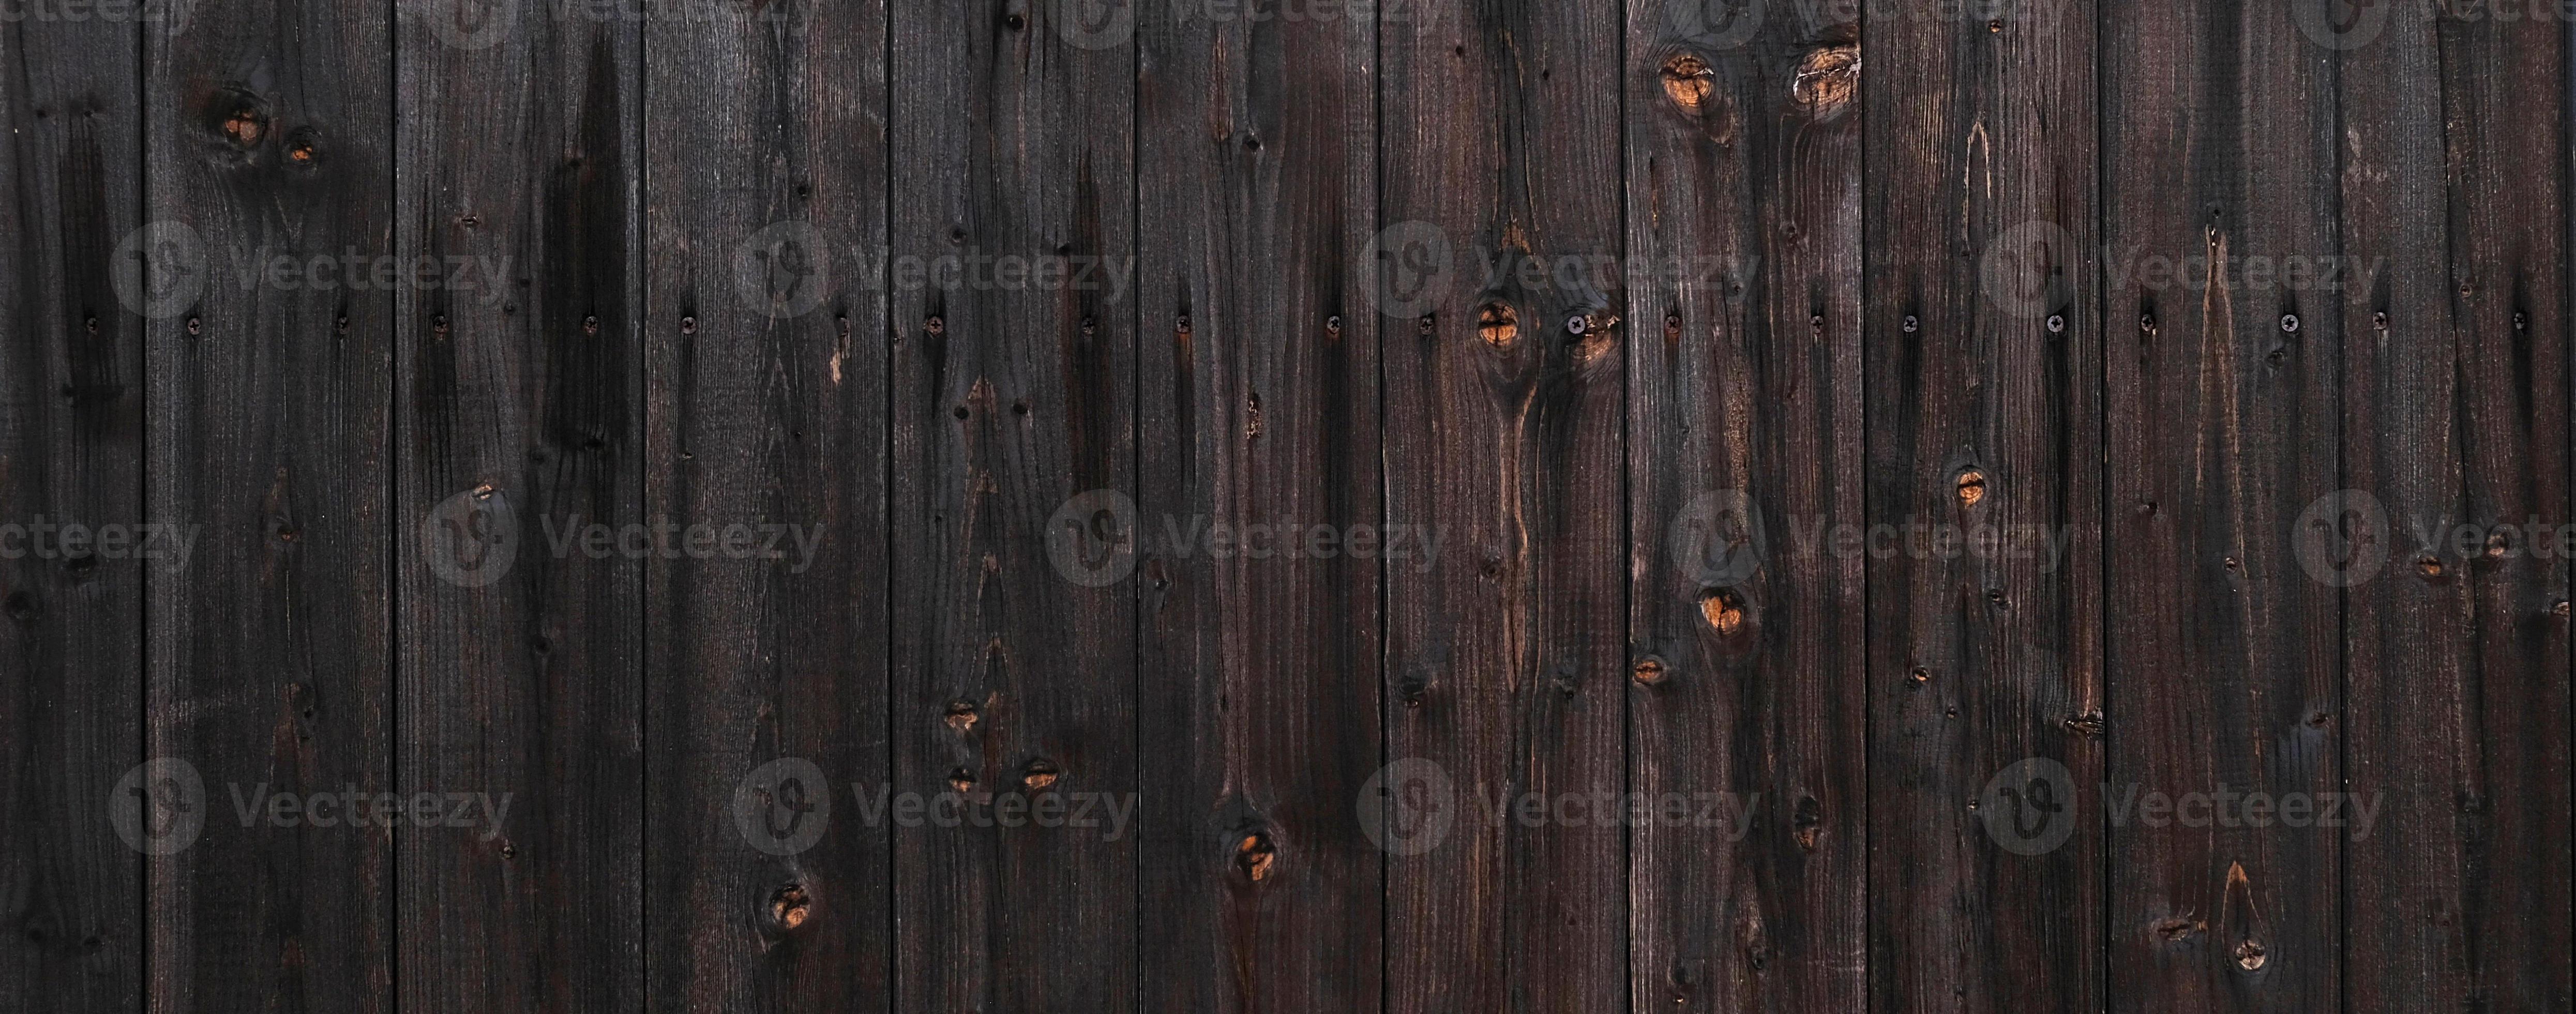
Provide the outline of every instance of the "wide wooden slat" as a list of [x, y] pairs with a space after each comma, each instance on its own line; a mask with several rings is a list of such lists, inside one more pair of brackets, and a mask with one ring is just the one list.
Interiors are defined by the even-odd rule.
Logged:
[[1148, 1010], [1370, 1012], [1382, 1005], [1380, 856], [1355, 814], [1380, 752], [1380, 560], [1347, 539], [1373, 536], [1381, 517], [1378, 362], [1370, 309], [1354, 290], [1371, 272], [1359, 259], [1376, 225], [1374, 23], [1364, 12], [1296, 20], [1213, 20], [1167, 4], [1142, 6], [1139, 91], [1140, 181], [1137, 306], [1147, 322], [1139, 351], [1140, 555], [1133, 586], [1143, 609], [1138, 728], [1155, 762], [1146, 767], [1138, 935]]
[[[0, 1010], [138, 1010], [142, 984], [142, 860], [104, 815], [124, 773], [141, 761], [142, 605], [147, 572], [177, 565], [173, 544], [131, 542], [143, 522], [144, 321], [115, 288], [120, 239], [142, 226], [141, 114], [136, 25], [126, 22], [14, 18], [0, 28], [0, 113], [10, 129], [0, 162], [0, 361], [0, 636], [0, 920]], [[66, 524], [84, 530], [66, 546]]]
[[[1386, 560], [1388, 759], [1434, 765], [1448, 783], [1444, 800], [1411, 774], [1384, 782], [1393, 827], [1423, 832], [1433, 815], [1449, 821], [1444, 840], [1418, 840], [1387, 860], [1386, 941], [1390, 1010], [1599, 1011], [1624, 1005], [1628, 986], [1626, 841], [1615, 801], [1625, 779], [1623, 439], [1624, 295], [1598, 265], [1620, 255], [1620, 14], [1607, 4], [1419, 2], [1382, 26], [1383, 189], [1374, 324], [1384, 359], [1387, 526], [1408, 532], [1411, 556]], [[1552, 804], [1544, 819], [1524, 820], [1517, 808], [1524, 793]]]
[[[861, 812], [887, 774], [884, 296], [859, 263], [883, 249], [885, 221], [885, 7], [868, 3], [703, 7], [645, 24], [647, 520], [678, 543], [646, 563], [645, 1005], [656, 1012], [892, 1010], [889, 830]], [[724, 551], [726, 529], [747, 538]]]
[[[1896, 527], [1886, 557], [1869, 563], [1871, 1006], [2093, 1011], [2104, 1006], [2102, 838], [2097, 796], [2102, 769], [2100, 312], [2097, 304], [2095, 4], [2074, 1], [2000, 11], [1990, 21], [1931, 16], [1864, 19], [1866, 328], [1868, 522]], [[2014, 537], [1983, 553], [1969, 550], [1980, 527]]]
[[[368, 287], [316, 282], [314, 259], [389, 257], [393, 233], [393, 109], [384, 62], [392, 21], [389, 8], [284, 0], [211, 0], [145, 29], [148, 219], [172, 227], [152, 266], [168, 270], [175, 315], [149, 325], [148, 494], [156, 520], [201, 527], [186, 568], [149, 580], [148, 753], [187, 761], [203, 774], [203, 838], [150, 866], [149, 1004], [158, 1011], [392, 1010], [392, 841], [415, 830], [349, 822], [348, 795], [393, 793], [392, 734], [391, 347], [398, 294], [367, 267]], [[325, 792], [341, 797], [327, 827], [302, 818], [301, 803]]]
[[2342, 220], [2346, 254], [2367, 273], [2341, 300], [2344, 333], [2353, 336], [2344, 371], [2345, 478], [2387, 522], [2375, 550], [2385, 566], [2347, 593], [2346, 787], [2383, 805], [2366, 837], [2357, 828], [2346, 854], [2346, 997], [2352, 1011], [2410, 1010], [2429, 1003], [2466, 1009], [2551, 1010], [2570, 1006], [2569, 672], [2566, 559], [2533, 551], [2526, 526], [2568, 524], [2566, 234], [2568, 44], [2557, 22], [2441, 14], [2439, 9], [2395, 4], [2316, 33], [2339, 48], [2343, 131]]
[[400, 575], [399, 768], [403, 792], [478, 792], [499, 823], [400, 838], [398, 940], [404, 1010], [630, 1011], [642, 1006], [641, 835], [642, 559], [591, 552], [576, 541], [592, 526], [642, 523], [643, 409], [638, 183], [640, 88], [637, 26], [625, 21], [551, 17], [545, 5], [506, 6], [485, 20], [461, 20], [452, 4], [420, 4], [399, 26], [396, 247], [404, 262], [428, 256], [466, 287], [405, 291], [398, 322], [398, 563]]
[[1632, 1010], [1858, 1010], [1866, 1004], [1864, 557], [1831, 541], [1862, 522], [1859, 26], [1825, 8], [1775, 7], [1762, 17], [1716, 5], [1637, 0], [1629, 5], [1626, 74], [1629, 331], [1629, 482], [1631, 790], [1655, 806], [1656, 819], [1632, 830]]
[[[1134, 299], [1134, 6], [969, 0], [950, 4], [895, 4], [893, 28], [893, 449], [895, 789], [929, 796], [954, 791], [984, 816], [898, 829], [895, 875], [900, 924], [901, 1010], [1127, 1010], [1138, 1003], [1136, 586], [1083, 564], [1119, 560], [1115, 505], [1136, 496], [1137, 306]], [[1161, 307], [1146, 317], [1157, 335], [1177, 326]], [[1036, 259], [1068, 258], [1050, 283]], [[1041, 806], [1064, 806], [1051, 826], [1034, 819]], [[1025, 278], [999, 266], [1002, 257], [1030, 270]]]
[[2288, 4], [2200, 0], [2111, 9], [2104, 44], [2104, 305], [2108, 401], [2109, 772], [2111, 1002], [2125, 1010], [2325, 1010], [2339, 1003], [2341, 830], [2284, 818], [2341, 790], [2340, 596], [2326, 557], [2301, 552], [2300, 527], [2337, 487], [2337, 389], [2343, 354], [2335, 218], [2333, 60], [2299, 32]]

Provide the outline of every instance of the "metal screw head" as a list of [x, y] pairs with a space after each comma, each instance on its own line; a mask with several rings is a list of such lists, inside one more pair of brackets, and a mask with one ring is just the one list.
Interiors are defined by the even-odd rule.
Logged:
[[1902, 330], [1906, 333], [1916, 333], [1919, 329], [1919, 319], [1914, 315], [1909, 314], [1904, 317], [1902, 323]]
[[1584, 334], [1588, 327], [1588, 319], [1586, 315], [1576, 314], [1569, 317], [1565, 325], [1568, 332], [1577, 335]]
[[2296, 314], [2283, 314], [2279, 321], [2279, 326], [2284, 333], [2296, 333], [2300, 328], [2300, 321]]
[[2052, 333], [2062, 333], [2065, 328], [2065, 319], [2062, 315], [2052, 314], [2046, 320], [2047, 330]]

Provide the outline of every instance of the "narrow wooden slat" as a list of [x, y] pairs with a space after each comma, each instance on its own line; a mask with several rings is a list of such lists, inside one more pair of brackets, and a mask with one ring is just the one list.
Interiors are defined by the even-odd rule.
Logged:
[[404, 291], [397, 335], [399, 651], [399, 769], [403, 792], [479, 792], [495, 820], [472, 829], [407, 833], [399, 840], [400, 1005], [413, 1010], [631, 1011], [641, 1007], [641, 560], [580, 544], [591, 527], [641, 524], [643, 426], [638, 186], [640, 86], [636, 25], [626, 20], [560, 16], [551, 5], [503, 6], [488, 20], [461, 20], [452, 5], [421, 3], [399, 25], [396, 248], [404, 263], [426, 256], [463, 287]]
[[2552, 1010], [2570, 1006], [2569, 736], [2567, 560], [2533, 551], [2525, 526], [2568, 523], [2566, 250], [2568, 45], [2558, 23], [2396, 4], [2315, 31], [2341, 50], [2342, 222], [2346, 254], [2367, 274], [2343, 299], [2346, 485], [2367, 493], [2388, 527], [2376, 531], [2381, 569], [2347, 593], [2346, 788], [2382, 805], [2366, 837], [2356, 825], [2346, 855], [2346, 994], [2352, 1011], [2398, 1010], [2433, 1004], [2469, 1009]]
[[[1126, 1010], [1138, 1003], [1136, 586], [1119, 579], [1093, 585], [1087, 562], [1134, 563], [1104, 540], [1135, 493], [1134, 88], [1134, 6], [973, 0], [959, 4], [896, 4], [892, 31], [893, 319], [894, 735], [898, 791], [967, 797], [968, 814], [897, 830], [902, 1010]], [[1069, 258], [1065, 272], [1039, 275], [1036, 258]], [[1064, 806], [1051, 827], [1034, 820], [1039, 806]], [[1166, 335], [1176, 324], [1157, 307], [1149, 325]], [[1016, 826], [1004, 826], [1011, 806], [1028, 807]], [[1001, 257], [1028, 268], [1026, 278], [1000, 267]]]
[[[0, 160], [0, 368], [0, 643], [0, 919], [0, 1010], [138, 1010], [142, 986], [141, 859], [104, 815], [124, 773], [141, 760], [142, 604], [147, 572], [173, 564], [160, 542], [131, 542], [142, 523], [143, 318], [121, 300], [114, 284], [119, 240], [141, 226], [141, 118], [136, 26], [129, 20], [14, 19], [0, 27], [0, 110], [10, 138]], [[83, 529], [67, 547], [63, 525]]]
[[[392, 251], [392, 105], [384, 59], [392, 24], [389, 8], [270, 0], [212, 0], [146, 29], [148, 218], [171, 229], [154, 248], [177, 314], [149, 325], [148, 494], [156, 520], [200, 527], [186, 568], [149, 581], [148, 754], [184, 759], [202, 773], [204, 834], [192, 847], [151, 863], [149, 1001], [156, 1010], [391, 1010], [391, 841], [412, 831], [348, 823], [350, 794], [391, 794], [390, 382], [396, 292], [372, 268]], [[366, 265], [367, 287], [318, 281], [311, 265], [354, 255]], [[325, 792], [340, 798], [329, 827], [302, 819], [301, 803]]]
[[[863, 269], [885, 246], [885, 6], [865, 3], [695, 6], [645, 24], [647, 521], [677, 543], [646, 562], [646, 1007], [659, 1011], [835, 1011], [892, 1009], [889, 831], [863, 813], [887, 775], [884, 295]], [[775, 777], [778, 762], [804, 765], [801, 777]], [[728, 528], [747, 538], [724, 550]]]
[[[1376, 326], [1384, 358], [1387, 526], [1407, 532], [1386, 559], [1388, 758], [1437, 766], [1449, 798], [1421, 794], [1438, 786], [1411, 775], [1383, 781], [1394, 829], [1430, 833], [1426, 819], [1447, 820], [1445, 840], [1414, 839], [1387, 863], [1386, 906], [1390, 1010], [1612, 1010], [1627, 1002], [1627, 860], [1617, 796], [1625, 786], [1625, 538], [1622, 507], [1626, 298], [1602, 264], [1620, 256], [1620, 12], [1609, 4], [1416, 3], [1382, 26], [1383, 181]], [[1523, 795], [1548, 803], [1546, 815], [1526, 820], [1518, 804]]]
[[1861, 526], [1860, 130], [1858, 25], [1825, 7], [1773, 6], [1760, 18], [1716, 4], [1638, 0], [1629, 4], [1626, 55], [1628, 290], [1632, 334], [1628, 383], [1632, 790], [1653, 805], [1653, 819], [1632, 830], [1633, 1010], [1858, 1010], [1866, 1003], [1864, 556], [1832, 540]]
[[2104, 255], [2110, 528], [2106, 535], [2109, 653], [2110, 986], [2113, 1006], [2128, 1010], [2323, 1010], [2339, 1003], [2341, 831], [2285, 817], [2341, 790], [2340, 598], [2324, 557], [2299, 553], [2299, 528], [2338, 486], [2336, 392], [2344, 348], [2337, 287], [2346, 282], [2335, 239], [2333, 61], [2297, 30], [2290, 5], [2194, 0], [2111, 8], [2104, 37]]
[[[2072, 2], [2019, 7], [1971, 20], [1957, 14], [1864, 19], [1866, 330], [1869, 523], [1891, 526], [1885, 557], [1870, 559], [1871, 1007], [2095, 1011], [2103, 1006], [2101, 778], [2101, 315], [2097, 312], [2095, 4]], [[1974, 551], [1979, 527], [2008, 540]]]
[[1142, 6], [1139, 96], [1140, 193], [1137, 304], [1148, 323], [1139, 352], [1140, 562], [1134, 585], [1144, 611], [1139, 702], [1145, 800], [1138, 933], [1148, 1010], [1372, 1012], [1382, 1004], [1380, 856], [1354, 815], [1380, 750], [1378, 559], [1345, 543], [1379, 523], [1378, 362], [1370, 311], [1353, 290], [1376, 219], [1374, 21], [1365, 10], [1294, 20], [1211, 19], [1167, 4]]

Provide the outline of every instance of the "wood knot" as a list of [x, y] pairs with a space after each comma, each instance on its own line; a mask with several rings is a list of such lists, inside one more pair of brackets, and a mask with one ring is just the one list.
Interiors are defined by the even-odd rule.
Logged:
[[2105, 731], [2105, 718], [2100, 711], [2089, 711], [2084, 713], [2066, 718], [2062, 722], [2062, 727], [2075, 734], [2089, 738], [2101, 738]]
[[2258, 970], [2264, 965], [2266, 960], [2264, 947], [2258, 942], [2251, 940], [2241, 941], [2235, 950], [2235, 956], [2240, 967], [2248, 971]]
[[1835, 115], [1848, 105], [1857, 93], [1861, 64], [1859, 47], [1854, 43], [1822, 47], [1810, 52], [1802, 59], [1792, 83], [1792, 98], [1820, 118]]
[[1237, 844], [1235, 862], [1251, 881], [1258, 883], [1266, 879], [1271, 873], [1276, 856], [1276, 848], [1267, 835], [1261, 832], [1254, 832], [1243, 837]]
[[1053, 763], [1044, 759], [1032, 760], [1023, 770], [1023, 783], [1028, 790], [1033, 792], [1044, 790], [1056, 783], [1060, 774], [1060, 769]]
[[1715, 631], [1722, 636], [1731, 636], [1742, 629], [1745, 621], [1744, 607], [1741, 599], [1732, 589], [1711, 589], [1703, 592], [1699, 600], [1699, 607], [1704, 618]]
[[1657, 656], [1647, 656], [1637, 661], [1632, 671], [1633, 679], [1642, 684], [1652, 685], [1660, 682], [1668, 676], [1667, 663]]
[[1694, 54], [1680, 54], [1670, 58], [1662, 65], [1662, 82], [1668, 97], [1681, 109], [1695, 113], [1700, 110], [1715, 87], [1711, 70], [1704, 60]]
[[953, 791], [962, 795], [971, 792], [976, 784], [976, 779], [973, 772], [963, 767], [959, 767], [952, 770], [948, 777], [948, 784]]
[[960, 699], [951, 701], [947, 708], [945, 722], [958, 735], [969, 734], [979, 718], [979, 712], [976, 704], [969, 700]]
[[1969, 469], [1960, 473], [1956, 480], [1956, 494], [1963, 507], [1974, 507], [1983, 500], [1987, 490], [1987, 479], [1980, 470]]
[[1487, 304], [1480, 309], [1478, 325], [1480, 337], [1490, 346], [1499, 349], [1509, 349], [1516, 343], [1518, 335], [1517, 326], [1517, 309], [1507, 303], [1497, 302]]
[[778, 889], [770, 898], [769, 911], [772, 923], [782, 930], [792, 931], [802, 926], [809, 919], [811, 904], [810, 897], [801, 884], [788, 884]]
[[2168, 917], [2158, 921], [2152, 928], [2152, 932], [2163, 941], [2169, 943], [2180, 943], [2186, 941], [2198, 927], [2193, 921], [2179, 917]]

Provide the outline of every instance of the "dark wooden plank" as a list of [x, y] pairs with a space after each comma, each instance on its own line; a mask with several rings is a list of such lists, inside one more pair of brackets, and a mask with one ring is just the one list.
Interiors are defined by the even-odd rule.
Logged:
[[[743, 525], [755, 540], [733, 553], [716, 542], [647, 560], [646, 872], [647, 1008], [660, 1011], [892, 1010], [889, 832], [862, 812], [888, 777], [885, 300], [858, 261], [882, 256], [886, 228], [885, 5], [859, 3], [692, 6], [692, 16], [654, 18], [646, 23], [647, 519], [681, 539]], [[772, 778], [779, 761], [805, 762], [803, 778]], [[771, 559], [766, 531], [790, 534]]]
[[[1869, 523], [1905, 527], [1869, 565], [1872, 1007], [2096, 1011], [2103, 1006], [2103, 847], [2097, 797], [2102, 768], [2100, 315], [2097, 311], [2095, 4], [2071, 1], [1978, 14], [1864, 19], [1864, 73]], [[1966, 539], [1979, 527], [2045, 534], [2056, 549], [2024, 551], [1969, 552]], [[2054, 813], [2034, 809], [2033, 779], [2046, 781]]]
[[1376, 1011], [1382, 1003], [1380, 856], [1354, 813], [1380, 752], [1379, 560], [1346, 550], [1346, 536], [1375, 531], [1381, 518], [1378, 361], [1359, 258], [1376, 226], [1374, 21], [1364, 9], [1300, 19], [1217, 19], [1162, 3], [1141, 5], [1138, 146], [1157, 155], [1141, 162], [1137, 302], [1153, 336], [1139, 346], [1140, 536], [1140, 738], [1156, 759], [1145, 771], [1139, 926], [1146, 1008], [1161, 1011]]
[[593, 552], [576, 541], [592, 527], [642, 524], [643, 428], [638, 183], [640, 86], [636, 25], [527, 3], [474, 23], [434, 4], [399, 25], [396, 248], [405, 263], [423, 255], [462, 274], [465, 287], [405, 291], [397, 321], [400, 623], [398, 765], [403, 792], [483, 792], [498, 825], [402, 835], [397, 888], [402, 1007], [423, 1010], [634, 1010], [641, 1007], [641, 558]]
[[[1133, 286], [1135, 6], [972, 0], [954, 5], [898, 5], [893, 30], [894, 255], [931, 272], [912, 284], [900, 267], [893, 288], [896, 777], [899, 790], [990, 801], [985, 821], [898, 830], [901, 1006], [908, 1010], [1123, 1010], [1137, 1005], [1137, 826], [1110, 824], [1096, 802], [1084, 828], [1069, 808], [1059, 826], [1000, 826], [1006, 799], [1071, 807], [1106, 797], [1132, 806], [1138, 787], [1135, 586], [1118, 579], [1134, 557], [1088, 540], [1135, 495], [1136, 338], [1139, 312], [1159, 334], [1179, 329], [1166, 307], [1139, 308]], [[1006, 283], [986, 258], [1073, 258], [1055, 282]]]
[[1860, 285], [1859, 26], [1827, 5], [1771, 7], [1757, 23], [1720, 5], [1635, 0], [1629, 5], [1626, 78], [1629, 317], [1642, 338], [1628, 352], [1631, 699], [1631, 790], [1656, 804], [1656, 819], [1632, 830], [1633, 1010], [1860, 1010], [1866, 988], [1865, 558], [1827, 541], [1862, 521]]
[[275, 0], [211, 0], [146, 30], [148, 217], [197, 245], [198, 260], [173, 245], [171, 287], [197, 291], [177, 315], [149, 326], [148, 494], [156, 520], [202, 527], [187, 568], [149, 581], [148, 753], [192, 762], [203, 774], [204, 835], [192, 848], [152, 862], [148, 998], [155, 1009], [379, 1011], [392, 1006], [391, 841], [398, 831], [375, 823], [351, 827], [343, 801], [326, 828], [281, 805], [261, 814], [261, 795], [391, 794], [389, 413], [395, 295], [367, 264], [368, 288], [321, 283], [303, 271], [317, 259], [390, 258], [393, 189], [388, 8]]
[[[9, 131], [0, 163], [0, 374], [0, 920], [0, 1010], [138, 1010], [142, 988], [141, 860], [104, 813], [124, 774], [141, 759], [142, 605], [146, 570], [177, 562], [138, 558], [133, 535], [143, 523], [143, 320], [114, 287], [119, 240], [141, 227], [141, 117], [136, 25], [130, 19], [11, 18], [0, 26], [0, 111]], [[77, 545], [65, 546], [64, 524], [81, 526]]]
[[2105, 361], [2109, 435], [2106, 558], [2109, 702], [2110, 982], [2113, 1007], [2129, 1010], [2323, 1010], [2339, 1004], [2341, 831], [2284, 821], [2293, 796], [2315, 801], [2341, 789], [2340, 597], [2335, 585], [2310, 574], [2294, 540], [2310, 506], [2338, 489], [2336, 395], [2342, 350], [2335, 217], [2333, 62], [2296, 29], [2289, 4], [2193, 0], [2109, 8], [2103, 45]]
[[2569, 666], [2564, 555], [2530, 552], [2526, 525], [2568, 523], [2566, 246], [2568, 46], [2557, 22], [2391, 4], [2355, 21], [2312, 24], [2312, 35], [2340, 48], [2344, 253], [2369, 273], [2342, 301], [2344, 333], [2353, 336], [2344, 376], [2346, 485], [2369, 494], [2387, 521], [2379, 571], [2347, 593], [2346, 778], [2350, 791], [2384, 803], [2366, 837], [2357, 826], [2346, 854], [2346, 993], [2351, 1010], [2570, 1008]]
[[[1413, 842], [1388, 860], [1386, 913], [1390, 1010], [1601, 1011], [1625, 1005], [1628, 989], [1626, 830], [1599, 800], [1624, 789], [1626, 718], [1624, 452], [1625, 295], [1601, 261], [1620, 256], [1620, 11], [1609, 4], [1419, 2], [1382, 24], [1382, 203], [1376, 323], [1384, 361], [1387, 525], [1406, 527], [1413, 555], [1387, 559], [1389, 760], [1436, 765], [1449, 783], [1446, 840]], [[1388, 787], [1394, 821], [1427, 819], [1410, 778]], [[1550, 803], [1542, 820], [1521, 819], [1522, 795]]]

